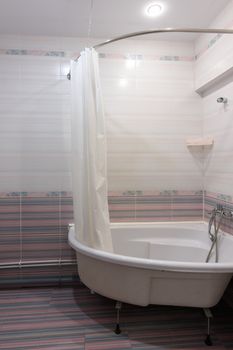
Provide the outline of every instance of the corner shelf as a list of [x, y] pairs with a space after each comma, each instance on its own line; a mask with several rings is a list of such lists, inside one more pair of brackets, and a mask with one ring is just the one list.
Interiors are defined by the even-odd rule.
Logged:
[[199, 138], [190, 138], [186, 139], [186, 143], [187, 147], [212, 147], [214, 143], [214, 138], [212, 137], [201, 137]]

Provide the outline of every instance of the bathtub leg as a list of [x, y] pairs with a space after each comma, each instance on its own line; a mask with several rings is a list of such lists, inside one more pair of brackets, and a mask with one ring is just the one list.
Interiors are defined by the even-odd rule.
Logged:
[[117, 311], [116, 327], [114, 332], [116, 333], [114, 334], [120, 334], [121, 332], [119, 321], [120, 317], [120, 311], [122, 307], [122, 303], [118, 301], [117, 300], [115, 307]]
[[208, 308], [204, 308], [203, 310], [205, 315], [207, 319], [207, 335], [205, 340], [205, 344], [208, 346], [212, 346], [213, 344], [211, 338], [211, 331], [210, 333], [211, 325], [211, 318], [213, 318], [213, 315], [210, 309]]

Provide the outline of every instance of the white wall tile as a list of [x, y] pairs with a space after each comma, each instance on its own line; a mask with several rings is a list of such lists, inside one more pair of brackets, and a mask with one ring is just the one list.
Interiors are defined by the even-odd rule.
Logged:
[[[202, 116], [201, 98], [194, 92], [193, 69], [193, 62], [177, 61], [163, 61], [148, 59], [147, 55], [158, 56], [183, 56], [192, 57], [194, 47], [189, 43], [132, 40], [101, 49], [101, 52], [126, 55], [131, 53], [144, 55], [145, 59], [137, 63], [133, 69], [127, 68], [127, 59], [100, 59], [100, 67], [107, 123], [109, 190], [140, 189], [167, 189], [200, 190], [202, 185], [202, 173], [200, 169], [201, 155], [191, 155], [185, 144], [186, 136], [199, 136], [202, 132], [201, 120]], [[0, 174], [0, 184], [1, 190], [41, 191], [46, 190], [71, 190], [70, 158], [71, 150], [71, 128], [70, 124], [71, 102], [71, 84], [66, 78], [70, 63], [68, 58], [39, 56], [34, 55], [22, 56], [1, 55], [0, 62], [0, 161], [3, 165]], [[38, 37], [36, 42], [33, 37], [22, 38], [0, 37], [2, 48], [20, 48], [34, 50], [69, 50], [77, 53], [86, 45], [87, 39], [67, 38], [48, 38]], [[121, 78], [127, 80], [124, 87], [120, 82]]]
[[109, 187], [112, 191], [123, 190], [150, 190], [152, 189], [156, 191], [171, 190], [177, 189], [187, 191], [200, 191], [200, 185], [202, 182], [202, 176], [192, 175], [193, 174], [173, 173], [162, 173], [158, 175], [154, 174], [149, 175], [144, 173], [131, 175], [131, 174], [118, 173], [118, 174], [109, 173], [108, 176]]
[[[233, 136], [233, 95], [232, 91], [233, 87], [233, 82], [227, 85], [209, 95], [203, 99], [204, 121], [203, 119], [204, 135], [210, 135], [214, 137], [214, 145], [206, 164], [205, 175], [205, 189], [212, 192], [217, 192], [229, 195], [233, 195]], [[219, 104], [215, 101], [219, 96], [227, 97], [229, 101], [228, 105]]]
[[69, 171], [63, 172], [50, 172], [46, 171], [44, 172], [40, 171], [34, 172], [26, 171], [24, 172], [6, 172], [0, 173], [1, 192], [2, 191], [12, 192], [17, 191], [30, 191], [34, 192], [53, 191], [71, 191], [72, 188], [71, 183], [71, 175]]
[[[201, 53], [196, 62], [195, 67], [195, 83], [196, 89], [199, 89], [217, 77], [233, 67], [233, 34], [224, 34], [212, 45], [211, 41], [215, 41], [216, 34], [205, 34], [199, 36], [195, 43], [195, 54], [197, 55]], [[233, 1], [231, 0], [223, 10], [211, 24], [210, 28], [232, 28], [233, 24], [232, 14], [233, 8]]]

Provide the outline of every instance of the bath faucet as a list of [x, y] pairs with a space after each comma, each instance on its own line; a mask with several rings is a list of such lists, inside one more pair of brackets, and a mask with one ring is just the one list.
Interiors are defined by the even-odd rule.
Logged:
[[233, 211], [227, 208], [222, 206], [222, 205], [218, 203], [216, 206], [216, 208], [214, 208], [210, 214], [211, 214], [209, 222], [208, 229], [209, 236], [212, 242], [216, 239], [216, 235], [211, 232], [211, 230], [212, 226], [215, 221], [216, 217], [219, 216], [220, 220], [225, 217], [226, 218], [233, 218]]
[[[224, 209], [221, 205], [217, 205], [217, 207], [212, 210], [211, 216], [209, 222], [208, 232], [210, 239], [212, 242], [211, 246], [206, 259], [205, 262], [208, 263], [210, 259], [214, 246], [215, 248], [215, 261], [217, 264], [218, 260], [218, 234], [221, 224], [224, 214]], [[211, 230], [214, 223], [214, 233], [211, 232]], [[217, 223], [216, 217], [219, 216], [218, 222]]]
[[233, 216], [233, 211], [229, 210], [231, 209], [223, 208], [223, 216], [227, 218], [232, 218]]
[[[215, 261], [217, 264], [218, 260], [218, 234], [223, 218], [233, 219], [233, 211], [227, 208], [222, 206], [221, 204], [217, 204], [216, 208], [212, 209], [211, 216], [209, 221], [208, 230], [209, 237], [212, 242], [209, 252], [206, 259], [206, 263], [208, 263], [210, 259], [212, 252], [215, 246]], [[214, 224], [214, 233], [211, 232], [212, 227]], [[218, 222], [216, 219], [218, 215]]]

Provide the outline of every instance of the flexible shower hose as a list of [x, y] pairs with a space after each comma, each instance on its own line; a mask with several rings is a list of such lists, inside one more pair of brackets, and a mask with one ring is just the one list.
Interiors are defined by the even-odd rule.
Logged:
[[214, 246], [216, 246], [215, 253], [215, 261], [217, 264], [218, 260], [218, 234], [222, 220], [223, 216], [223, 211], [221, 211], [220, 217], [217, 225], [216, 222], [216, 215], [215, 213], [214, 220], [212, 220], [211, 225], [211, 227], [214, 221], [214, 239], [213, 241], [210, 249], [205, 262], [208, 263], [211, 256], [211, 254], [213, 250]]

